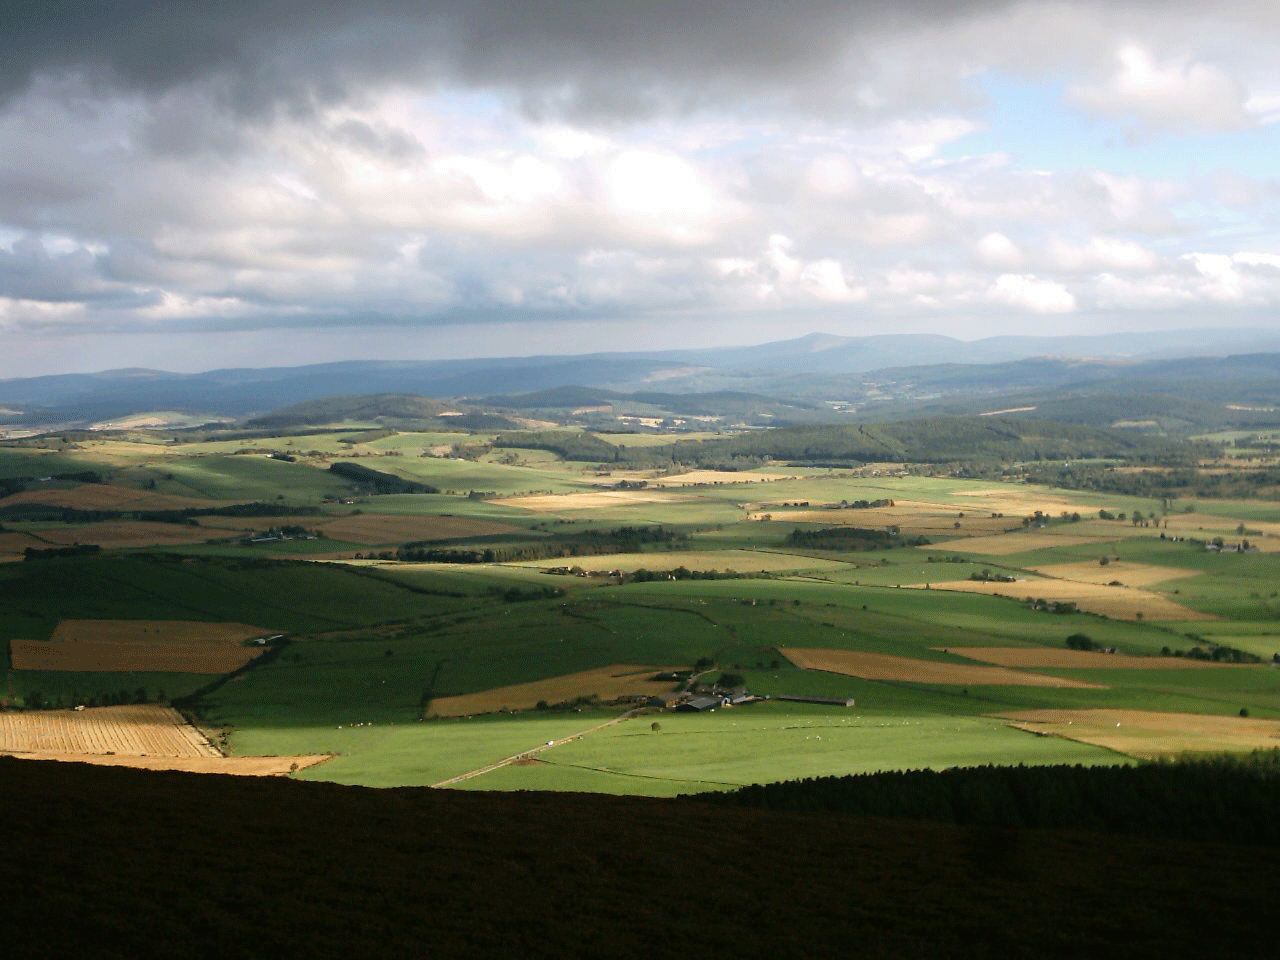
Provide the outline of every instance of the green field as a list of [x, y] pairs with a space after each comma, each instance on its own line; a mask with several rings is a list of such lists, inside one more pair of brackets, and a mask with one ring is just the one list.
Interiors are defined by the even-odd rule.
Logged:
[[726, 789], [775, 780], [871, 772], [888, 769], [973, 766], [991, 763], [1051, 764], [1055, 763], [1112, 764], [1126, 760], [1110, 751], [1057, 739], [1037, 737], [982, 718], [917, 716], [909, 717], [862, 716], [849, 709], [773, 704], [741, 706], [705, 715], [679, 714], [626, 722], [538, 753], [541, 763], [530, 766], [506, 766], [462, 783], [469, 789], [554, 789], [671, 796], [703, 790]]

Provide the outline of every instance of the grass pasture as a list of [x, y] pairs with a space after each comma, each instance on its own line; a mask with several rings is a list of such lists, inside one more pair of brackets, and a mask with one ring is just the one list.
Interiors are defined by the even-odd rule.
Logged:
[[633, 719], [538, 753], [538, 763], [506, 766], [458, 784], [461, 788], [483, 790], [546, 789], [669, 796], [704, 790], [721, 790], [773, 780], [869, 772], [900, 767], [937, 769], [990, 762], [1035, 763], [1115, 763], [1120, 757], [1096, 746], [1030, 736], [993, 719], [977, 717], [866, 717], [846, 708], [767, 703], [716, 711], [712, 714], [674, 714]]

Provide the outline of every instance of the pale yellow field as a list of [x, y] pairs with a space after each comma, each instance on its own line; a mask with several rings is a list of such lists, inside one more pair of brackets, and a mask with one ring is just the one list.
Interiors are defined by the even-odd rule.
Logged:
[[1046, 492], [1039, 487], [1010, 484], [986, 489], [955, 491], [954, 496], [974, 500], [974, 509], [999, 512], [1019, 518], [1031, 515], [1037, 510], [1047, 515], [1056, 517], [1063, 512], [1071, 513], [1079, 512], [1083, 515], [1097, 512], [1097, 507], [1084, 507], [1060, 495]]
[[491, 502], [541, 513], [583, 510], [648, 503], [665, 503], [686, 502], [695, 498], [677, 493], [651, 489], [638, 490], [607, 490], [562, 494], [534, 495], [496, 499]]
[[1002, 647], [966, 647], [962, 648], [947, 648], [949, 652], [972, 659], [1012, 668], [1168, 669], [1235, 668], [1240, 666], [1184, 657], [1138, 656], [1119, 653], [1111, 654], [1065, 648], [1031, 647], [1016, 648]]
[[1011, 721], [1018, 728], [1100, 746], [1136, 757], [1147, 758], [1189, 751], [1217, 752], [1280, 748], [1280, 721], [1226, 716], [1152, 712], [1137, 710], [1080, 709], [1047, 709], [1012, 712], [996, 715]]
[[11, 752], [36, 751], [67, 754], [110, 754], [134, 756], [195, 757], [219, 757], [219, 751], [174, 709], [155, 704], [89, 708], [82, 711], [69, 710], [29, 711], [0, 713], [0, 750]]
[[661, 477], [652, 482], [657, 486], [687, 486], [699, 484], [710, 484], [721, 485], [753, 483], [796, 479], [798, 475], [763, 471], [743, 471], [739, 472], [708, 470], [695, 470], [680, 474]]
[[1167, 581], [1203, 575], [1201, 571], [1117, 561], [1102, 565], [1095, 561], [1086, 561], [1026, 568], [1046, 576], [1080, 582], [1104, 585], [1116, 580], [1128, 587], [1147, 587]]
[[0, 713], [0, 753], [26, 759], [70, 761], [163, 770], [244, 775], [282, 775], [330, 759], [329, 755], [226, 758], [176, 711], [162, 705], [131, 705], [69, 710], [10, 712]]
[[125, 671], [146, 671], [221, 674], [240, 668], [262, 652], [262, 646], [242, 646], [242, 640], [267, 636], [275, 632], [241, 624], [176, 621], [63, 620], [59, 623], [49, 641], [10, 640], [10, 654], [13, 669], [102, 672]]
[[574, 700], [578, 697], [596, 695], [606, 701], [628, 696], [650, 696], [673, 691], [676, 685], [670, 682], [657, 682], [650, 679], [657, 673], [688, 668], [627, 665], [614, 665], [538, 681], [497, 688], [472, 694], [434, 699], [429, 704], [429, 713], [438, 716], [465, 716], [506, 710], [532, 710], [541, 700], [553, 704]]
[[[973, 581], [967, 580], [930, 583], [931, 589], [978, 593], [1008, 597], [1020, 600], [1031, 598], [1058, 602], [1073, 601], [1082, 610], [1118, 619], [1130, 619], [1191, 621], [1216, 620], [1215, 616], [1187, 608], [1157, 593], [1124, 586], [1108, 586], [1063, 580], [1035, 578], [1011, 583]], [[921, 589], [923, 583], [912, 587]]]
[[[1015, 532], [997, 536], [983, 536], [949, 541], [944, 544], [925, 545], [917, 549], [979, 554], [989, 556], [1005, 556], [1052, 547], [1098, 543], [1101, 550], [1103, 544], [1113, 542], [1099, 537], [1075, 534], [1076, 524], [1069, 527], [1048, 528], [1044, 530]], [[1061, 534], [1056, 531], [1070, 529], [1072, 534]]]
[[329, 754], [271, 757], [176, 757], [54, 753], [43, 751], [23, 751], [8, 754], [20, 759], [87, 763], [96, 765], [123, 766], [139, 769], [245, 776], [280, 776], [333, 759]]
[[522, 532], [522, 528], [494, 521], [451, 516], [415, 516], [360, 514], [322, 522], [313, 522], [308, 518], [296, 518], [291, 522], [302, 526], [319, 528], [331, 539], [363, 544], [398, 543]]
[[792, 570], [823, 570], [848, 568], [848, 564], [839, 561], [783, 553], [743, 550], [724, 550], [720, 551], [665, 551], [650, 553], [628, 553], [545, 559], [509, 564], [513, 566], [546, 569], [575, 565], [587, 570], [617, 570], [628, 573], [643, 569], [654, 571], [675, 569], [682, 566], [689, 570], [710, 571], [732, 571], [740, 573], [773, 572]]
[[1004, 685], [1085, 688], [1103, 688], [1098, 685], [1051, 676], [1024, 672], [996, 666], [981, 666], [930, 661], [869, 652], [813, 648], [779, 648], [780, 652], [797, 667], [841, 674], [866, 679], [967, 686]]

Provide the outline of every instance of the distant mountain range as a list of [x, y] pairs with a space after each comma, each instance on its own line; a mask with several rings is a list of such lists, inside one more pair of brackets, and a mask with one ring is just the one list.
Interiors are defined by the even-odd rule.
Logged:
[[[1149, 395], [1261, 414], [1280, 403], [1280, 332], [1253, 330], [1192, 330], [1079, 337], [995, 337], [972, 342], [931, 335], [832, 336], [823, 334], [749, 347], [582, 355], [467, 359], [420, 362], [350, 361], [292, 367], [228, 369], [192, 374], [136, 369], [3, 380], [0, 385], [0, 424], [85, 425], [152, 411], [181, 411], [197, 416], [240, 419], [327, 397], [375, 394], [462, 399], [472, 408], [563, 409], [629, 400], [633, 406], [698, 415], [728, 415], [753, 408], [792, 422], [827, 419], [835, 412], [879, 419], [937, 413], [984, 413], [998, 397], [1000, 407], [1069, 407], [1088, 397]], [[1186, 423], [1204, 419], [1204, 412], [1184, 411]]]

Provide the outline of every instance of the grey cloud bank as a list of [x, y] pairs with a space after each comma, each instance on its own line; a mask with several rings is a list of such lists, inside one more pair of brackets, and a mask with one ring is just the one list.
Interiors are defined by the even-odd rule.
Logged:
[[[1280, 82], [1275, 4], [1232, 2], [1203, 13], [1192, 4], [884, 3], [565, 3], [291, 4], [26, 4], [0, 35], [0, 376], [85, 366], [87, 350], [112, 362], [216, 352], [222, 362], [250, 363], [264, 350], [374, 357], [378, 351], [537, 352], [547, 338], [582, 349], [759, 341], [826, 329], [845, 335], [907, 329], [974, 337], [997, 332], [1272, 324], [1280, 297], [1279, 181], [1254, 158], [1279, 146]], [[1149, 142], [1182, 149], [1180, 166], [1150, 162]], [[1060, 164], [1026, 163], [1030, 147], [1071, 158]], [[1035, 92], [1034, 103], [1019, 102], [1007, 77]], [[995, 119], [1021, 109], [1016, 127]]]

